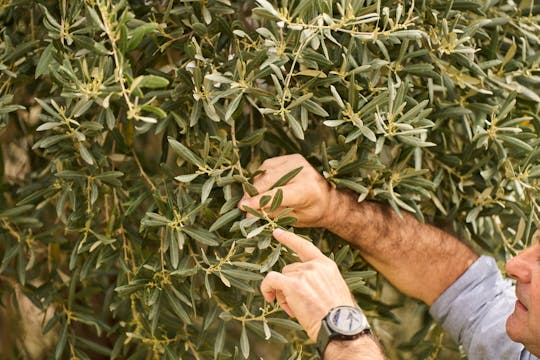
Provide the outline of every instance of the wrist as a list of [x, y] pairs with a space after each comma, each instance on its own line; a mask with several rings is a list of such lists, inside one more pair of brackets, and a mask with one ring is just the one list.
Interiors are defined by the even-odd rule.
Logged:
[[375, 216], [377, 212], [375, 208], [381, 205], [373, 201], [365, 200], [358, 202], [358, 198], [359, 194], [347, 189], [338, 189], [332, 186], [330, 193], [327, 210], [324, 219], [323, 226], [332, 232], [342, 230], [344, 221], [345, 222], [353, 216], [357, 228], [378, 220]]
[[323, 227], [335, 233], [343, 224], [343, 219], [347, 219], [347, 214], [353, 209], [354, 203], [357, 203], [353, 193], [346, 190], [341, 190], [332, 186], [330, 192], [328, 205], [326, 209], [326, 213], [322, 220]]
[[328, 345], [324, 353], [323, 360], [344, 360], [355, 359], [383, 360], [384, 356], [380, 347], [373, 335], [369, 334], [364, 334], [353, 340], [332, 340]]

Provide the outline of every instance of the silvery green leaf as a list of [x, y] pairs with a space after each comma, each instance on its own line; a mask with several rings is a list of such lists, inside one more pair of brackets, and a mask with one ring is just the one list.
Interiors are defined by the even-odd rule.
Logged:
[[226, 114], [225, 115], [225, 119], [226, 121], [230, 120], [234, 112], [235, 112], [239, 105], [243, 95], [244, 94], [240, 93], [233, 99], [227, 108]]
[[270, 190], [283, 186], [287, 184], [303, 170], [303, 166], [300, 166], [290, 171], [278, 179], [275, 183], [270, 186]]
[[219, 328], [214, 342], [214, 359], [218, 359], [217, 358], [222, 352], [225, 343], [226, 335], [226, 327], [225, 323], [222, 323]]
[[177, 269], [179, 264], [179, 245], [177, 239], [177, 238], [174, 233], [174, 232], [176, 232], [169, 227], [166, 229], [166, 233], [170, 243], [169, 247], [170, 259], [172, 265], [174, 269]]
[[423, 141], [418, 138], [413, 136], [401, 135], [397, 135], [397, 138], [402, 142], [413, 146], [424, 147], [430, 147], [438, 145], [436, 144], [431, 142], [425, 141]]
[[118, 177], [123, 177], [125, 174], [123, 172], [119, 171], [106, 171], [98, 175], [95, 175], [95, 178], [98, 179], [105, 181], [120, 178]]
[[400, 122], [407, 123], [412, 120], [415, 119], [418, 114], [427, 106], [429, 100], [425, 100], [419, 103], [402, 116], [399, 119]]
[[61, 171], [55, 174], [56, 177], [68, 179], [73, 179], [73, 180], [86, 178], [86, 174], [82, 173], [84, 172], [69, 170], [63, 170], [65, 171]]
[[271, 205], [269, 209], [269, 213], [273, 213], [275, 211], [280, 207], [283, 200], [283, 191], [280, 187], [276, 192], [272, 200], [272, 201]]
[[345, 123], [347, 122], [344, 120], [327, 120], [323, 122], [324, 124], [325, 125], [329, 127], [336, 127]]
[[342, 185], [360, 194], [367, 193], [369, 190], [363, 185], [357, 182], [345, 179], [334, 179], [334, 183]]
[[319, 104], [311, 100], [307, 100], [302, 103], [302, 106], [307, 107], [308, 111], [316, 115], [323, 117], [328, 117], [329, 115]]
[[269, 195], [265, 195], [260, 198], [259, 205], [260, 208], [264, 208], [270, 201], [273, 198]]
[[268, 323], [277, 325], [286, 328], [294, 330], [300, 330], [304, 329], [296, 322], [288, 319], [286, 319], [274, 317], [272, 318], [268, 318], [266, 319]]
[[33, 209], [35, 207], [32, 205], [23, 205], [0, 211], [0, 218], [6, 218], [18, 216]]
[[158, 222], [163, 225], [167, 225], [170, 221], [170, 220], [162, 215], [156, 213], [148, 212], [145, 215], [145, 216], [154, 221]]
[[300, 105], [308, 100], [313, 97], [313, 93], [307, 93], [293, 100], [293, 101], [285, 108], [289, 110], [294, 108]]
[[168, 139], [169, 143], [175, 152], [183, 158], [193, 164], [199, 167], [204, 167], [204, 163], [202, 159], [198, 156], [196, 155], [184, 145], [176, 140], [170, 137]]
[[287, 117], [290, 128], [292, 132], [298, 139], [303, 140], [304, 138], [304, 132], [299, 122], [289, 113], [287, 113]]
[[263, 321], [263, 328], [265, 336], [265, 340], [269, 340], [270, 339], [272, 334], [267, 322], [265, 321]]
[[227, 77], [220, 74], [215, 73], [213, 74], [209, 74], [205, 75], [205, 79], [206, 79], [219, 83], [229, 84], [233, 82], [233, 80]]
[[82, 144], [79, 145], [79, 150], [80, 154], [83, 159], [87, 164], [92, 165], [94, 164], [94, 159], [92, 155], [88, 149]]
[[133, 91], [138, 88], [147, 88], [154, 89], [166, 87], [169, 83], [168, 79], [159, 76], [153, 75], [142, 75], [133, 80], [130, 90]]
[[208, 6], [203, 5], [202, 7], [202, 11], [203, 17], [205, 21], [206, 24], [210, 24], [212, 21], [212, 16], [210, 12], [207, 7]]
[[86, 10], [92, 20], [101, 30], [105, 32], [107, 31], [103, 22], [100, 17], [97, 13], [92, 7], [88, 6], [86, 6]]
[[194, 174], [180, 175], [175, 177], [175, 180], [180, 181], [178, 182], [188, 183], [192, 181], [201, 175], [197, 173]]
[[249, 270], [260, 271], [260, 265], [258, 264], [242, 261], [234, 261], [230, 264], [236, 267], [244, 268]]
[[[281, 98], [283, 98], [283, 90], [279, 80], [278, 81], [278, 77], [275, 76], [277, 75], [271, 74], [271, 78], [273, 82], [276, 92], [277, 90], [277, 95]], [[266, 110], [260, 109], [260, 111], [268, 111]]]
[[264, 278], [261, 274], [243, 270], [235, 269], [222, 269], [223, 273], [228, 275], [228, 276], [244, 280], [253, 281], [259, 281], [263, 279]]
[[39, 61], [37, 65], [36, 64], [35, 77], [36, 79], [43, 75], [48, 74], [49, 72], [49, 68], [53, 63], [54, 59], [53, 57], [54, 47], [51, 42], [45, 49], [44, 49], [42, 53]]
[[58, 122], [48, 122], [44, 123], [37, 128], [36, 131], [45, 131], [47, 130], [54, 129], [62, 125], [62, 123]]
[[415, 213], [415, 209], [406, 203], [393, 193], [392, 192], [393, 199], [397, 205], [407, 211], [412, 212], [410, 213]]
[[500, 139], [506, 143], [510, 144], [510, 145], [525, 151], [529, 152], [533, 151], [533, 150], [532, 146], [522, 140], [518, 139], [518, 138], [506, 135], [497, 135], [496, 138]]
[[477, 218], [482, 209], [482, 207], [481, 206], [477, 206], [471, 210], [467, 215], [466, 220], [467, 223], [471, 223], [475, 221]]
[[210, 233], [218, 230], [225, 225], [229, 223], [239, 217], [242, 213], [240, 209], [233, 209], [221, 216], [213, 223], [209, 229]]
[[271, 14], [277, 18], [281, 18], [280, 14], [276, 11], [271, 3], [266, 0], [256, 0], [259, 5]]
[[266, 236], [261, 239], [258, 240], [257, 244], [257, 248], [261, 250], [268, 248], [272, 242], [272, 237], [270, 236]]
[[345, 108], [345, 105], [341, 97], [334, 86], [332, 84], [330, 87], [331, 92], [335, 99], [339, 107], [343, 109]]
[[215, 183], [215, 177], [209, 177], [205, 182], [202, 187], [201, 196], [201, 202], [205, 202], [208, 198], [213, 187]]
[[219, 274], [218, 274], [220, 279], [225, 286], [230, 288], [231, 287], [231, 283], [229, 279], [222, 273], [224, 272], [219, 272]]
[[53, 135], [42, 139], [34, 144], [33, 149], [38, 148], [48, 148], [60, 142], [69, 138], [71, 136], [64, 134], [60, 135]]
[[371, 129], [366, 126], [363, 126], [359, 128], [359, 129], [364, 136], [369, 140], [373, 142], [376, 142], [377, 140], [376, 136]]
[[88, 99], [82, 99], [73, 107], [72, 111], [72, 115], [75, 119], [81, 116], [89, 110], [93, 104], [93, 101], [92, 101]]
[[215, 246], [219, 245], [217, 238], [214, 234], [205, 229], [188, 226], [184, 226], [183, 231], [189, 236], [195, 240], [203, 244], [210, 246]]
[[273, 249], [271, 253], [265, 260], [261, 265], [260, 273], [261, 272], [262, 273], [266, 272], [271, 269], [274, 265], [279, 259], [281, 252], [281, 244], [277, 244], [277, 246]]
[[169, 304], [174, 312], [178, 317], [180, 319], [185, 323], [187, 324], [191, 324], [192, 323], [190, 318], [188, 314], [185, 310], [182, 305], [177, 299], [175, 296], [170, 293], [170, 291], [166, 290], [165, 289], [165, 294]]
[[261, 226], [252, 230], [247, 234], [246, 238], [250, 239], [258, 235], [263, 232], [266, 228], [266, 225], [262, 225], [264, 226]]
[[[248, 337], [247, 336], [246, 327], [242, 326], [241, 334], [240, 339], [240, 346], [242, 353], [243, 356], [246, 360], [249, 356], [250, 350], [250, 346]], [[257, 0], [260, 1], [266, 1], [264, 0]]]

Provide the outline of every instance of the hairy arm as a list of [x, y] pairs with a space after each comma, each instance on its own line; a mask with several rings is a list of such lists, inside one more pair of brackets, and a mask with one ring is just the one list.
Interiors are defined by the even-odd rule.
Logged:
[[258, 209], [260, 197], [264, 195], [273, 195], [277, 189], [270, 190], [271, 185], [282, 176], [293, 169], [303, 166], [302, 171], [286, 185], [282, 187], [283, 195], [282, 208], [289, 207], [295, 210], [290, 214], [299, 218], [296, 226], [309, 227], [325, 227], [360, 249], [364, 258], [393, 284], [405, 294], [419, 299], [431, 305], [447, 287], [453, 283], [478, 257], [473, 251], [451, 235], [433, 226], [419, 222], [412, 216], [403, 212], [402, 219], [388, 206], [374, 202], [366, 201], [358, 203], [354, 194], [334, 188], [300, 155], [289, 155], [266, 160], [260, 168], [266, 172], [257, 178], [254, 184], [261, 194], [251, 198], [247, 196], [240, 202], [239, 207], [246, 205]]
[[393, 284], [405, 294], [420, 299], [430, 305], [479, 257], [470, 248], [451, 235], [431, 225], [419, 222], [410, 214], [403, 212], [401, 217], [388, 206], [374, 202], [366, 201], [358, 204], [356, 196], [348, 192], [333, 189], [325, 227], [360, 249], [365, 260], [380, 272]]

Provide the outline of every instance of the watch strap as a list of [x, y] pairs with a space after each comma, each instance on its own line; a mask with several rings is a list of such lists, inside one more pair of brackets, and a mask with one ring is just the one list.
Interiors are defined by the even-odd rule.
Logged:
[[326, 317], [321, 321], [321, 325], [317, 338], [317, 347], [320, 357], [323, 358], [324, 352], [329, 343], [331, 339], [331, 331], [328, 327]]

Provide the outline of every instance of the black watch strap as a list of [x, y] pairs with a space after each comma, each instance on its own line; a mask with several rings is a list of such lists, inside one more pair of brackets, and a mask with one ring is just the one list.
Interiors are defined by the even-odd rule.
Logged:
[[[325, 351], [330, 341], [335, 340], [352, 340], [357, 338], [363, 335], [371, 335], [371, 331], [369, 328], [364, 330], [352, 338], [347, 338], [347, 339], [337, 336], [332, 336], [331, 332], [328, 328], [324, 320], [322, 325], [317, 338], [317, 349], [320, 357], [323, 359]], [[325, 330], [322, 332], [324, 326]]]
[[329, 343], [331, 339], [331, 332], [327, 325], [326, 318], [322, 320], [321, 325], [317, 338], [317, 346], [320, 357], [323, 358], [324, 352]]

